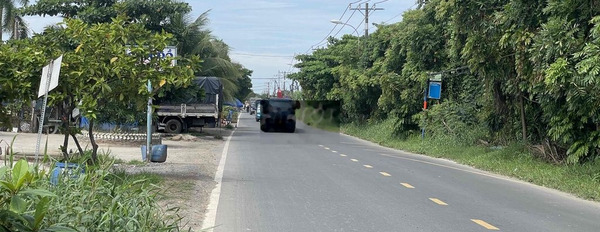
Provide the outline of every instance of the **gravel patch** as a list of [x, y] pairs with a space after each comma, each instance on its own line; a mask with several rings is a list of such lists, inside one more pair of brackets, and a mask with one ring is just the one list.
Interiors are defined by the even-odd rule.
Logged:
[[[179, 208], [178, 215], [183, 217], [182, 224], [185, 230], [200, 231], [204, 215], [209, 202], [209, 198], [212, 190], [216, 184], [214, 177], [225, 142], [221, 137], [231, 136], [231, 130], [205, 129], [201, 132], [193, 130], [190, 134], [174, 135], [165, 135], [161, 143], [167, 145], [167, 158], [165, 163], [149, 163], [142, 165], [130, 165], [126, 163], [136, 160], [141, 161], [141, 151], [140, 144], [135, 142], [99, 141], [99, 154], [107, 154], [118, 160], [121, 164], [115, 164], [116, 168], [121, 169], [129, 173], [156, 173], [166, 178], [163, 185], [165, 197], [158, 202], [164, 209]], [[29, 155], [34, 153], [35, 149], [36, 134], [0, 132], [0, 140], [11, 141], [13, 137], [17, 135], [13, 148], [18, 152]], [[62, 143], [63, 135], [44, 135], [43, 142], [48, 141], [49, 153], [60, 155], [58, 148]], [[89, 146], [89, 141], [80, 141], [83, 147]], [[70, 141], [70, 148], [75, 149], [74, 143]]]

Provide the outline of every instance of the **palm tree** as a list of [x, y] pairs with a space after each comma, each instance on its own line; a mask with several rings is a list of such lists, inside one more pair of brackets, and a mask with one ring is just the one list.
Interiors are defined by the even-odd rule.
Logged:
[[[29, 0], [0, 0], [0, 25], [2, 29], [2, 32], [7, 32], [11, 33], [11, 38], [16, 39], [22, 38], [26, 38], [29, 34], [28, 25], [18, 13], [17, 11], [18, 9], [17, 4], [21, 6], [26, 6], [29, 2]], [[4, 36], [0, 32], [0, 41], [2, 41]]]
[[232, 62], [229, 56], [229, 46], [221, 40], [215, 38], [210, 30], [206, 29], [208, 22], [208, 10], [192, 21], [188, 15], [181, 14], [177, 14], [172, 17], [169, 25], [166, 30], [175, 35], [178, 42], [178, 52], [183, 56], [190, 56], [197, 55], [202, 59], [201, 70], [195, 75], [204, 76], [212, 76], [219, 77], [224, 87], [224, 96], [226, 100], [231, 100], [237, 91], [237, 80], [242, 74], [240, 69], [236, 64]]

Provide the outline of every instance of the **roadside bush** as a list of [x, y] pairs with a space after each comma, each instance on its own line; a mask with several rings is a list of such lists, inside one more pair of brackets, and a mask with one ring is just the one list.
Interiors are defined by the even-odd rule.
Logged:
[[420, 123], [421, 128], [426, 127], [426, 136], [433, 138], [453, 138], [458, 143], [469, 145], [477, 143], [479, 139], [488, 140], [487, 135], [486, 128], [482, 126], [477, 116], [477, 110], [470, 104], [462, 104], [451, 101], [447, 101], [442, 103], [434, 105], [428, 110], [417, 115], [416, 118]]
[[167, 212], [159, 207], [157, 202], [160, 191], [159, 183], [161, 177], [145, 174], [130, 175], [112, 170], [113, 160], [102, 159], [96, 166], [85, 166], [85, 171], [83, 175], [78, 169], [60, 177], [57, 185], [52, 185], [49, 180], [51, 174], [40, 167], [30, 165], [24, 160], [18, 161], [14, 166], [10, 165], [0, 168], [0, 231], [179, 231], [179, 225], [180, 218], [176, 216], [168, 216]]

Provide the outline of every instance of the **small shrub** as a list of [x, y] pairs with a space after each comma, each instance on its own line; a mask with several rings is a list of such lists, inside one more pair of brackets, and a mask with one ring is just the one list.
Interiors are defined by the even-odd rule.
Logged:
[[[36, 166], [32, 167], [24, 160], [0, 168], [0, 182], [5, 183], [0, 186], [0, 231], [135, 231], [178, 231], [181, 218], [177, 216], [170, 216], [167, 212], [175, 209], [162, 210], [157, 203], [157, 197], [162, 190], [158, 187], [163, 178], [155, 174], [144, 174], [130, 175], [123, 172], [113, 172], [114, 160], [104, 154], [94, 166], [85, 165], [85, 174], [60, 178], [56, 186], [52, 185], [49, 180], [50, 174], [44, 169]], [[86, 162], [86, 158], [79, 160]]]

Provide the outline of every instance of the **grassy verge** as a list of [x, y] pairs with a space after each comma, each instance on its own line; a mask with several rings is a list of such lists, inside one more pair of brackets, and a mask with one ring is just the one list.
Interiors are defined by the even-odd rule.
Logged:
[[520, 179], [532, 183], [566, 192], [588, 200], [600, 201], [600, 162], [589, 163], [582, 165], [560, 165], [550, 164], [534, 157], [524, 146], [517, 144], [506, 147], [493, 149], [481, 146], [466, 146], [453, 142], [452, 138], [427, 139], [423, 140], [418, 136], [402, 139], [392, 136], [391, 131], [392, 122], [387, 121], [370, 125], [359, 125], [351, 124], [342, 126], [342, 132], [356, 137], [378, 143], [384, 146], [427, 155], [440, 158], [445, 158], [480, 169]]
[[334, 109], [327, 109], [323, 112], [319, 112], [318, 110], [311, 106], [304, 104], [300, 109], [296, 110], [296, 114], [297, 120], [301, 121], [306, 124], [310, 126], [329, 131], [334, 132], [340, 132], [340, 125], [339, 121], [333, 115]]

